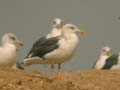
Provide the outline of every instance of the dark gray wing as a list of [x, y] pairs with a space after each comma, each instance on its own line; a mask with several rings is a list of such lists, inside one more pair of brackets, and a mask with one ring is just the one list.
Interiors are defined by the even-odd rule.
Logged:
[[110, 69], [112, 66], [117, 64], [118, 60], [118, 54], [113, 54], [113, 55], [106, 59], [105, 64], [102, 69]]
[[42, 37], [38, 39], [33, 45], [31, 49], [27, 55], [26, 58], [28, 58], [30, 54], [32, 54], [33, 51], [41, 45], [44, 44], [45, 40], [46, 42], [46, 37]]
[[44, 55], [58, 48], [59, 47], [58, 43], [59, 39], [59, 37], [54, 37], [52, 38], [46, 39], [41, 42], [43, 43], [39, 42], [42, 40], [38, 40], [38, 42], [35, 42], [37, 43], [33, 45], [31, 52], [31, 54], [32, 52], [31, 57], [35, 57], [36, 56], [40, 57], [44, 59]]

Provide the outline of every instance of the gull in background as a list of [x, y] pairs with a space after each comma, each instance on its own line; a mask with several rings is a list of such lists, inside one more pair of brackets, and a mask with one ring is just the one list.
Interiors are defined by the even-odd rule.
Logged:
[[100, 58], [97, 62], [95, 66], [95, 69], [99, 69], [104, 70], [102, 69], [113, 70], [120, 70], [120, 53], [112, 54], [111, 56], [111, 51], [109, 47], [105, 47], [102, 49], [102, 53]]
[[111, 55], [111, 48], [107, 46], [106, 46], [102, 48], [100, 57], [98, 61], [96, 62], [94, 68], [99, 70], [103, 68], [106, 62], [107, 58], [109, 58]]

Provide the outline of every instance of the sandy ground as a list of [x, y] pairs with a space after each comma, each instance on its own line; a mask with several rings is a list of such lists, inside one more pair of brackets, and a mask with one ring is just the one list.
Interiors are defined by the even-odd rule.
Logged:
[[86, 71], [81, 72], [79, 71], [75, 72], [63, 73], [62, 72], [61, 77], [58, 77], [58, 74], [45, 74], [38, 72], [30, 71], [14, 70], [4, 69], [0, 69], [0, 90], [120, 90], [120, 71], [94, 71], [96, 70]]

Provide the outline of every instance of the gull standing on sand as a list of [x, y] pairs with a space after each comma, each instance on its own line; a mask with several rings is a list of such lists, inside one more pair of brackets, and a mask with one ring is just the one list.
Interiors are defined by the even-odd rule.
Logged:
[[[53, 22], [53, 27], [52, 31], [48, 34], [46, 36], [42, 37], [36, 41], [33, 45], [31, 49], [26, 57], [26, 58], [30, 58], [33, 57], [33, 53], [36, 48], [40, 48], [38, 47], [41, 46], [45, 41], [46, 43], [46, 40], [53, 37], [60, 36], [62, 31], [63, 23], [63, 21], [61, 19], [57, 18], [55, 18]], [[54, 66], [55, 65], [51, 64], [51, 69], [54, 70]]]
[[103, 68], [106, 62], [107, 58], [109, 58], [111, 55], [111, 48], [107, 46], [103, 48], [102, 48], [100, 57], [98, 61], [96, 63], [94, 67], [94, 68], [99, 70]]
[[16, 46], [19, 46], [17, 45], [21, 46], [24, 44], [20, 41], [18, 40], [17, 39], [14, 34], [10, 33], [5, 34], [2, 38], [2, 42], [1, 40], [2, 46], [0, 48], [0, 67], [6, 67], [4, 66], [11, 67], [16, 63], [16, 54], [17, 50]]
[[60, 72], [61, 66], [61, 64], [70, 59], [74, 54], [78, 46], [79, 40], [78, 35], [77, 37], [76, 33], [84, 34], [84, 32], [78, 29], [75, 25], [71, 24], [65, 24], [62, 28], [62, 32], [61, 36], [59, 36], [51, 38], [45, 40], [44, 43], [40, 44], [39, 46], [35, 47], [34, 48], [31, 53], [32, 53], [31, 56], [32, 57], [29, 57], [23, 60], [23, 64], [25, 65], [40, 64], [58, 64], [58, 69]]

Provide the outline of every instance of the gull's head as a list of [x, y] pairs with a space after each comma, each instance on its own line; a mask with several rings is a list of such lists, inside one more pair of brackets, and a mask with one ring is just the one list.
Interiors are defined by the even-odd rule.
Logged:
[[111, 54], [111, 48], [107, 46], [106, 46], [104, 47], [103, 47], [101, 51], [102, 55], [105, 55], [110, 56]]
[[65, 24], [63, 27], [63, 31], [65, 31], [67, 33], [80, 33], [82, 35], [86, 32], [82, 31], [74, 25], [72, 24]]
[[53, 28], [61, 29], [63, 26], [63, 21], [61, 19], [57, 18], [55, 18], [53, 22]]
[[12, 44], [16, 45], [23, 46], [23, 43], [17, 39], [15, 35], [11, 33], [8, 33], [4, 35], [2, 39], [2, 44]]

